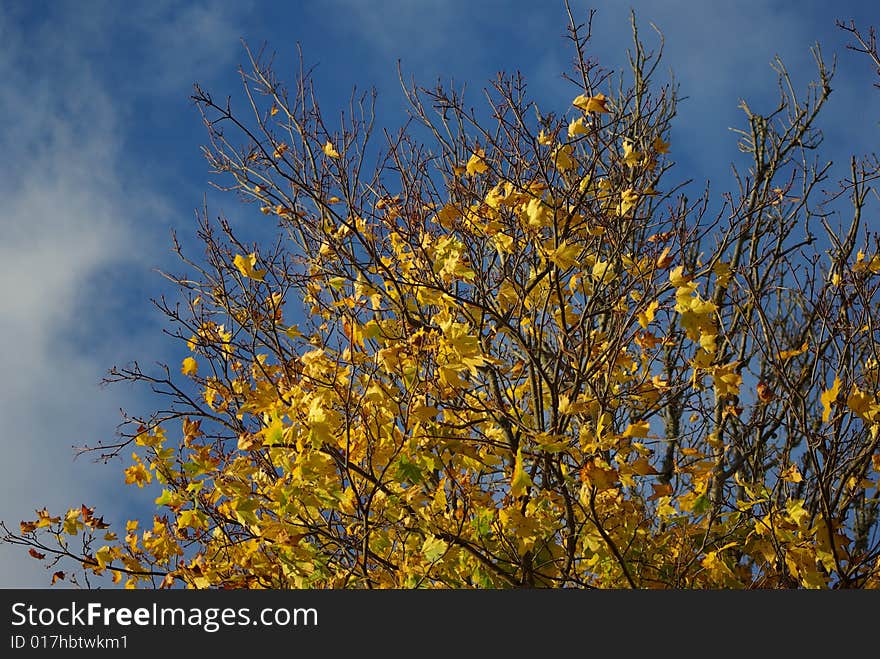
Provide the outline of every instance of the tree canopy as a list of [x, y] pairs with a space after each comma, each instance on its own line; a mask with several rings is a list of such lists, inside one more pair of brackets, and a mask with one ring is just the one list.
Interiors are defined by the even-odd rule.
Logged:
[[[125, 481], [135, 487], [162, 486], [151, 524], [130, 520], [115, 531], [86, 505], [4, 528], [4, 541], [25, 545], [36, 559], [73, 561], [82, 574], [107, 574], [125, 587], [382, 588], [561, 587], [596, 588], [835, 588], [880, 586], [879, 482], [880, 478], [880, 239], [865, 210], [880, 167], [875, 156], [853, 157], [850, 175], [830, 194], [822, 191], [829, 170], [816, 120], [831, 92], [832, 70], [815, 47], [816, 80], [801, 94], [778, 60], [779, 105], [763, 116], [744, 103], [738, 146], [751, 164], [734, 170], [738, 188], [724, 196], [690, 198], [669, 136], [680, 91], [657, 77], [663, 47], [646, 47], [635, 25], [627, 75], [614, 76], [589, 57], [590, 22], [571, 19], [571, 105], [546, 109], [531, 98], [521, 74], [499, 74], [476, 111], [453, 89], [404, 85], [411, 121], [398, 132], [375, 135], [375, 95], [355, 96], [337, 124], [322, 112], [307, 68], [288, 86], [277, 77], [270, 58], [249, 51], [240, 96], [227, 102], [196, 86], [194, 96], [210, 140], [203, 151], [220, 184], [253, 209], [252, 222], [277, 223], [277, 239], [248, 244], [227, 220], [200, 213], [201, 257], [174, 243], [186, 272], [171, 277], [181, 298], [157, 301], [189, 355], [180, 364], [152, 371], [133, 364], [112, 369], [108, 380], [144, 383], [167, 398], [161, 411], [127, 419], [119, 441], [95, 450], [127, 459]], [[873, 36], [842, 24], [863, 54], [880, 66]], [[75, 575], [58, 569], [52, 582]]]

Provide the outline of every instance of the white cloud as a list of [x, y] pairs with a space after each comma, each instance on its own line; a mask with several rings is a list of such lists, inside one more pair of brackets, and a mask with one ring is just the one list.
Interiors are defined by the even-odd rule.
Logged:
[[[798, 91], [803, 92], [816, 74], [809, 48], [821, 39], [829, 62], [836, 51], [844, 59], [841, 36], [834, 26], [834, 18], [864, 18], [861, 4], [809, 2], [791, 5], [752, 0], [737, 3], [649, 0], [627, 4], [609, 0], [572, 0], [575, 19], [586, 19], [591, 6], [597, 9], [588, 55], [614, 71], [626, 67], [626, 50], [631, 47], [630, 7], [634, 7], [641, 37], [651, 49], [660, 43], [649, 23], [654, 23], [665, 36], [664, 62], [657, 74], [661, 80], [671, 69], [684, 97], [674, 127], [673, 156], [685, 163], [699, 184], [711, 177], [720, 188], [729, 184], [729, 163], [739, 158], [736, 135], [727, 129], [747, 124], [738, 102], [744, 97], [756, 112], [771, 112], [777, 100], [776, 78], [770, 63], [778, 53], [793, 74]], [[573, 54], [563, 38], [568, 19], [562, 3], [385, 0], [334, 0], [322, 4], [315, 19], [325, 25], [329, 34], [346, 34], [346, 47], [363, 51], [359, 75], [386, 76], [400, 57], [406, 72], [412, 71], [419, 83], [431, 85], [435, 71], [484, 86], [495, 68], [524, 71], [531, 95], [547, 110], [566, 107], [568, 89], [559, 77]], [[851, 69], [837, 80], [824, 124], [838, 145], [843, 137], [847, 142], [840, 151], [850, 148], [862, 127], [863, 103], [876, 109], [880, 94], [870, 94], [870, 83], [856, 86], [863, 97], [859, 103], [847, 76]], [[478, 106], [481, 101], [477, 89], [471, 89], [470, 100]]]
[[[96, 411], [105, 408], [96, 388], [101, 369], [78, 355], [60, 349], [84, 287], [95, 272], [112, 265], [121, 255], [133, 252], [133, 237], [125, 223], [120, 191], [123, 183], [114, 172], [118, 154], [118, 131], [111, 103], [87, 73], [74, 81], [34, 79], [27, 74], [26, 48], [39, 46], [4, 24], [1, 40], [7, 45], [0, 59], [0, 74], [6, 82], [0, 89], [0, 104], [7, 119], [0, 128], [0, 144], [7, 162], [14, 164], [0, 183], [4, 203], [0, 212], [0, 279], [3, 283], [3, 312], [0, 316], [0, 369], [5, 375], [0, 408], [3, 460], [0, 467], [6, 495], [0, 504], [0, 517], [9, 523], [32, 516], [34, 507], [88, 504], [108, 479], [84, 462], [73, 465], [70, 447], [84, 437], [113, 427], [96, 421]], [[21, 549], [0, 546], [0, 582], [5, 586], [36, 586], [48, 583], [35, 562], [24, 557]], [[104, 328], [94, 327], [96, 335]]]
[[[141, 356], [157, 357], [165, 344], [150, 323], [157, 322], [145, 298], [133, 296], [131, 285], [155, 290], [160, 279], [150, 269], [167, 256], [167, 236], [155, 228], [174, 207], [166, 192], [150, 190], [148, 173], [130, 159], [125, 148], [137, 94], [160, 94], [200, 73], [207, 74], [238, 53], [227, 44], [234, 31], [230, 13], [208, 4], [148, 11], [145, 5], [127, 15], [117, 3], [85, 12], [73, 5], [56, 5], [40, 20], [22, 10], [0, 15], [0, 117], [0, 151], [5, 161], [0, 186], [0, 280], [3, 284], [0, 318], [0, 417], [2, 421], [0, 475], [5, 495], [0, 502], [0, 518], [15, 528], [19, 520], [32, 518], [34, 509], [45, 505], [57, 511], [85, 503], [98, 506], [98, 513], [117, 520], [126, 514], [124, 497], [120, 499], [121, 465], [99, 465], [86, 455], [74, 461], [72, 447], [112, 440], [121, 406], [142, 408], [143, 393], [119, 386], [102, 389], [98, 383], [110, 366]], [[145, 57], [131, 65], [129, 87], [113, 86], [112, 62], [95, 64], [95, 53], [114, 54], [114, 34], [136, 19]], [[0, 586], [39, 587], [48, 585], [48, 574], [20, 548], [0, 544]], [[186, 200], [182, 218], [189, 220], [195, 200]], [[57, 32], [57, 24], [65, 24], [63, 36]]]
[[194, 81], [219, 70], [225, 71], [226, 65], [241, 53], [240, 39], [252, 6], [251, 2], [226, 3], [215, 0], [195, 3], [164, 1], [136, 4], [124, 19], [117, 15], [116, 20], [122, 21], [141, 39], [132, 49], [148, 63], [142, 79], [130, 81], [137, 85], [146, 83], [151, 93], [161, 92], [188, 93]]
[[[0, 11], [0, 152], [5, 160], [0, 185], [0, 305], [0, 421], [0, 474], [6, 495], [0, 502], [0, 518], [14, 524], [45, 504], [55, 510], [82, 503], [100, 505], [99, 513], [115, 519], [124, 514], [119, 467], [95, 465], [82, 458], [73, 463], [71, 446], [112, 438], [120, 405], [145, 408], [138, 392], [118, 387], [102, 390], [96, 385], [109, 366], [138, 356], [157, 357], [165, 346], [155, 332], [138, 332], [137, 326], [154, 321], [143, 298], [131, 299], [130, 282], [154, 291], [157, 281], [149, 269], [167, 255], [167, 236], [155, 228], [172, 213], [188, 222], [197, 198], [175, 201], [170, 190], [152, 190], [150, 173], [127, 153], [126, 144], [139, 129], [138, 113], [142, 99], [165, 95], [170, 105], [186, 111], [186, 95], [193, 80], [209, 80], [241, 55], [238, 39], [250, 22], [251, 3], [180, 3], [163, 0], [130, 6], [123, 3], [55, 3], [40, 18], [20, 4]], [[534, 97], [552, 104], [567, 101], [558, 77], [569, 55], [563, 40], [565, 13], [557, 4], [435, 0], [427, 2], [338, 0], [312, 6], [313, 24], [325, 27], [326, 48], [364, 55], [349, 68], [317, 71], [319, 87], [352, 78], [361, 86], [379, 73], [392, 80], [397, 57], [425, 85], [438, 73], [483, 83], [495, 68], [523, 69]], [[682, 105], [675, 155], [688, 155], [691, 169], [709, 176], [725, 167], [735, 139], [725, 129], [739, 118], [735, 101], [775, 93], [770, 60], [777, 51], [796, 68], [808, 62], [808, 48], [817, 37], [815, 13], [754, 0], [734, 4], [672, 1], [637, 3], [638, 18], [650, 43], [647, 21], [654, 21], [667, 36], [667, 60], [690, 99]], [[585, 3], [599, 5], [594, 53], [605, 63], [621, 64], [628, 45], [628, 7], [615, 3]], [[841, 81], [835, 86], [850, 103], [838, 105], [834, 129], [853, 140], [858, 136], [858, 112], [876, 117], [878, 93]], [[48, 576], [18, 548], [0, 545], [0, 586], [43, 586]], [[307, 61], [323, 55], [306, 52]]]

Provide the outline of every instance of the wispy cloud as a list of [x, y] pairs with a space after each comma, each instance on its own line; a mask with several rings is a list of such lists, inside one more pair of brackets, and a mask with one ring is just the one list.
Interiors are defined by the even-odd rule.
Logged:
[[[626, 50], [631, 47], [630, 8], [634, 9], [641, 36], [650, 49], [660, 44], [651, 22], [665, 37], [664, 63], [658, 72], [660, 78], [672, 71], [684, 97], [674, 128], [673, 154], [699, 183], [711, 178], [721, 187], [730, 185], [729, 163], [738, 158], [735, 135], [727, 129], [744, 126], [744, 115], [737, 105], [745, 98], [757, 112], [771, 112], [778, 98], [775, 76], [770, 64], [778, 54], [789, 68], [800, 91], [806, 92], [808, 83], [816, 74], [809, 48], [821, 40], [830, 64], [834, 54], [843, 52], [843, 36], [834, 26], [835, 18], [853, 18], [866, 24], [872, 19], [865, 3], [826, 3], [816, 0], [793, 4], [748, 0], [736, 3], [696, 3], [689, 0], [645, 0], [629, 4], [608, 0], [571, 0], [575, 19], [585, 19], [590, 8], [597, 9], [589, 55], [611, 70], [626, 68]], [[333, 0], [320, 6], [327, 31], [347, 35], [346, 49], [367, 52], [359, 69], [363, 75], [385, 76], [398, 57], [419, 82], [429, 84], [437, 72], [481, 85], [497, 70], [522, 70], [526, 75], [532, 95], [548, 109], [567, 107], [569, 87], [560, 79], [573, 54], [563, 39], [568, 19], [562, 2], [540, 3], [520, 1], [474, 3], [468, 0], [409, 2], [402, 0]], [[865, 95], [870, 86], [865, 75], [853, 84], [853, 63], [842, 58], [841, 65], [849, 68], [837, 82], [823, 125], [840, 153], [856, 147], [866, 111], [877, 112], [880, 94]]]
[[[60, 510], [83, 503], [99, 505], [102, 514], [118, 519], [128, 512], [118, 494], [122, 479], [118, 467], [98, 465], [85, 456], [75, 461], [72, 446], [112, 440], [121, 407], [140, 407], [143, 393], [120, 387], [101, 389], [98, 384], [109, 366], [132, 358], [161, 355], [154, 317], [141, 290], [157, 286], [150, 268], [165, 259], [167, 235], [156, 230], [177, 203], [166, 191], [151, 189], [151, 176], [127, 149], [134, 137], [128, 121], [144, 96], [173, 93], [236, 55], [229, 45], [235, 31], [233, 15], [214, 4], [176, 5], [169, 3], [142, 5], [131, 12], [114, 2], [84, 13], [79, 3], [55, 4], [47, 16], [38, 16], [23, 6], [0, 15], [0, 116], [0, 149], [6, 163], [0, 183], [0, 275], [3, 309], [0, 315], [0, 370], [5, 374], [0, 396], [1, 446], [0, 476], [5, 495], [0, 502], [0, 519], [13, 523], [33, 516], [34, 506]], [[44, 586], [49, 582], [40, 565], [16, 548], [0, 544], [0, 583], [4, 586]], [[128, 29], [142, 36], [135, 46], [142, 59], [125, 62], [126, 47], [116, 38]], [[118, 66], [103, 57], [122, 56]]]
[[[195, 148], [202, 139], [186, 133], [198, 127], [186, 96], [197, 79], [220, 91], [238, 92], [236, 84], [216, 84], [240, 58], [239, 35], [257, 45], [271, 34], [288, 40], [269, 45], [289, 53], [296, 38], [307, 44], [306, 61], [319, 63], [317, 86], [344, 100], [352, 84], [377, 84], [387, 94], [384, 109], [399, 109], [395, 62], [428, 86], [439, 76], [471, 81], [471, 101], [479, 103], [477, 91], [496, 71], [518, 69], [527, 75], [532, 96], [548, 108], [567, 108], [570, 90], [560, 77], [570, 58], [562, 2], [443, 0], [329, 0], [293, 9], [250, 2], [93, 2], [86, 5], [71, 0], [44, 5], [6, 4], [0, 12], [0, 147], [5, 163], [0, 181], [0, 275], [3, 309], [0, 313], [0, 420], [0, 474], [6, 495], [0, 502], [0, 519], [14, 522], [33, 514], [33, 507], [97, 504], [115, 520], [127, 513], [119, 469], [73, 460], [70, 446], [112, 437], [121, 407], [151, 409], [141, 393], [118, 387], [101, 390], [97, 384], [110, 365], [140, 357], [148, 361], [166, 352], [145, 299], [158, 285], [150, 269], [167, 258], [167, 226], [188, 220], [204, 189], [205, 171]], [[736, 140], [726, 128], [743, 123], [736, 105], [743, 96], [765, 112], [777, 93], [770, 64], [774, 54], [782, 55], [803, 87], [811, 75], [809, 47], [816, 39], [842, 52], [842, 36], [833, 29], [833, 19], [851, 17], [867, 25], [868, 2], [846, 7], [816, 1], [784, 4], [750, 0], [738, 3], [699, 3], [683, 0], [645, 0], [634, 4], [647, 43], [657, 43], [647, 24], [652, 20], [666, 36], [666, 66], [673, 70], [685, 96], [673, 136], [673, 154], [698, 181], [726, 176]], [[880, 94], [869, 89], [870, 70], [841, 55], [841, 73], [824, 123], [836, 157], [861, 148], [866, 130], [875, 144]], [[572, 3], [582, 17], [591, 5], [599, 8], [591, 54], [612, 68], [622, 65], [629, 42], [629, 6], [608, 0]], [[0, 544], [0, 586], [41, 586], [47, 581], [38, 564], [16, 549]]]

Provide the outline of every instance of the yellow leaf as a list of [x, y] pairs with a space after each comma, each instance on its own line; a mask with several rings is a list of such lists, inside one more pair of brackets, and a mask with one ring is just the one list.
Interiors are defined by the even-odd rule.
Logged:
[[422, 546], [422, 554], [427, 561], [432, 562], [439, 560], [445, 553], [448, 546], [445, 541], [432, 535], [426, 538]]
[[718, 286], [723, 287], [727, 286], [733, 274], [731, 267], [729, 262], [718, 262], [713, 268], [713, 272], [716, 277], [716, 282]]
[[572, 105], [579, 108], [586, 113], [608, 113], [607, 104], [608, 100], [604, 94], [600, 93], [594, 96], [579, 95], [572, 101]]
[[876, 397], [867, 392], [860, 390], [857, 386], [853, 386], [852, 390], [846, 401], [847, 407], [867, 422], [872, 423], [880, 421], [880, 402], [875, 402]]
[[149, 484], [152, 479], [152, 475], [143, 464], [136, 454], [132, 454], [132, 458], [135, 462], [134, 466], [129, 467], [124, 470], [126, 484], [136, 484], [139, 488], [143, 488], [145, 484]]
[[[260, 434], [263, 436], [264, 440], [263, 444], [267, 446], [272, 446], [279, 445], [284, 443], [284, 425], [280, 418], [275, 418], [269, 423], [267, 427], [260, 430]], [[242, 443], [240, 439], [240, 444]]]
[[705, 333], [701, 333], [699, 338], [699, 342], [702, 349], [707, 353], [714, 353], [717, 349], [717, 335]]
[[196, 529], [201, 528], [206, 528], [206, 524], [202, 514], [197, 510], [189, 509], [181, 512], [177, 519], [177, 528], [180, 529], [188, 527]]
[[205, 589], [209, 588], [211, 583], [209, 578], [202, 576], [197, 576], [192, 579], [193, 586], [198, 589]]
[[810, 518], [810, 512], [803, 507], [804, 499], [794, 499], [786, 502], [785, 505], [787, 515], [793, 522], [799, 526], [802, 526], [808, 523]]
[[513, 248], [514, 238], [500, 231], [492, 236], [493, 243], [496, 249], [500, 253], [505, 253], [509, 254], [513, 253]]
[[582, 482], [595, 486], [600, 491], [611, 488], [618, 481], [619, 475], [617, 471], [609, 467], [600, 458], [594, 458], [593, 460], [586, 463], [581, 471]]
[[692, 279], [691, 276], [683, 274], [684, 266], [678, 266], [672, 270], [669, 275], [670, 282], [674, 287], [679, 288], [686, 287]]
[[526, 493], [527, 488], [533, 485], [532, 481], [524, 469], [523, 464], [522, 450], [520, 446], [517, 451], [515, 461], [511, 482], [510, 489], [512, 496], [519, 497]]
[[270, 116], [275, 116], [279, 111], [277, 105], [273, 104], [270, 110]]
[[720, 579], [724, 582], [732, 581], [736, 581], [736, 576], [724, 560], [719, 555], [726, 546], [714, 551], [709, 551], [701, 561], [701, 565], [712, 573], [716, 579]]
[[621, 198], [616, 210], [618, 215], [623, 216], [636, 205], [639, 199], [639, 194], [631, 188], [627, 188], [621, 192]]
[[633, 167], [637, 166], [642, 161], [642, 153], [634, 149], [634, 145], [632, 141], [628, 140], [623, 140], [623, 160], [628, 166]]
[[592, 269], [592, 277], [604, 284], [608, 284], [614, 280], [616, 276], [614, 269], [611, 263], [607, 261], [597, 260]]
[[197, 373], [198, 367], [197, 361], [191, 357], [187, 357], [183, 360], [181, 370], [182, 374], [187, 375], [194, 375]]
[[655, 263], [658, 268], [666, 268], [671, 264], [673, 259], [669, 256], [671, 249], [669, 246], [666, 246], [656, 260]]
[[515, 288], [509, 280], [504, 279], [499, 287], [497, 295], [497, 299], [503, 311], [506, 311], [518, 302], [519, 298]]
[[656, 153], [661, 154], [665, 154], [669, 152], [669, 142], [664, 142], [660, 136], [657, 136], [653, 141], [652, 146]]
[[103, 546], [96, 552], [94, 557], [98, 563], [97, 567], [102, 570], [110, 563], [112, 562], [114, 556], [112, 548], [108, 546]]
[[428, 405], [416, 405], [411, 411], [412, 415], [421, 422], [427, 422], [435, 419], [440, 412], [438, 408]]
[[529, 226], [536, 227], [549, 226], [553, 221], [553, 214], [552, 210], [545, 202], [538, 198], [533, 198], [525, 205], [525, 212]]
[[777, 359], [785, 361], [784, 360], [801, 355], [808, 350], [808, 342], [804, 341], [800, 347], [796, 349], [782, 351], [777, 354]]
[[480, 174], [485, 172], [488, 170], [488, 166], [485, 160], [485, 151], [482, 149], [478, 149], [469, 159], [466, 165], [466, 170], [467, 174], [472, 176], [476, 174]]
[[564, 171], [572, 168], [575, 166], [576, 162], [573, 157], [573, 147], [569, 144], [556, 146], [552, 153], [553, 161], [557, 169]]
[[66, 514], [63, 525], [63, 531], [70, 535], [77, 535], [84, 527], [84, 523], [78, 520], [81, 514], [81, 509], [71, 509]]
[[338, 158], [340, 154], [335, 148], [333, 144], [328, 140], [323, 147], [323, 151], [326, 156], [330, 158]]
[[650, 425], [648, 421], [644, 420], [639, 421], [628, 425], [623, 434], [624, 437], [637, 438], [643, 438], [648, 437], [650, 430]]
[[650, 303], [647, 308], [638, 314], [638, 322], [642, 328], [646, 329], [648, 326], [654, 319], [656, 311], [659, 307], [659, 302], [655, 300]]
[[739, 389], [742, 382], [742, 376], [735, 370], [739, 367], [739, 362], [732, 362], [723, 366], [716, 367], [713, 372], [713, 380], [716, 391], [719, 396], [735, 396], [739, 394]]
[[568, 127], [568, 135], [570, 138], [582, 135], [589, 134], [589, 130], [585, 124], [582, 117], [578, 117], [571, 121]]
[[799, 483], [803, 481], [803, 478], [796, 464], [792, 464], [780, 473], [780, 478], [785, 481], [795, 483]]
[[256, 253], [252, 253], [246, 256], [240, 254], [235, 256], [234, 261], [235, 266], [243, 276], [262, 282], [267, 270], [258, 270], [253, 267], [256, 265]]
[[687, 306], [692, 313], [701, 315], [710, 314], [717, 310], [717, 305], [707, 300], [703, 300], [698, 296], [694, 296], [687, 301]]
[[658, 474], [657, 470], [653, 467], [645, 456], [641, 456], [632, 463], [631, 467], [636, 474], [643, 476], [654, 475]]
[[569, 245], [564, 242], [549, 256], [551, 261], [561, 269], [568, 269], [576, 264], [576, 260], [582, 249], [581, 245], [573, 244]]
[[831, 417], [832, 409], [832, 405], [836, 400], [840, 390], [841, 383], [838, 376], [836, 376], [831, 388], [823, 392], [820, 397], [820, 401], [823, 407], [822, 419], [823, 423], [828, 423]]

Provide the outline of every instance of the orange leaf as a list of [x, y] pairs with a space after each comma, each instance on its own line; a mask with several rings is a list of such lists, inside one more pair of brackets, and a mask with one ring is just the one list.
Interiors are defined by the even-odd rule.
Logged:
[[767, 384], [763, 382], [758, 382], [756, 389], [759, 400], [763, 403], [768, 403], [775, 399], [775, 394], [771, 388]]
[[669, 255], [670, 251], [670, 247], [666, 246], [656, 260], [656, 266], [661, 269], [667, 268], [673, 262], [673, 258]]
[[583, 481], [594, 486], [600, 491], [608, 489], [614, 486], [618, 479], [619, 473], [615, 470], [610, 468], [606, 468], [599, 459], [595, 458], [591, 461], [586, 463], [581, 471], [581, 477]]
[[642, 476], [653, 475], [658, 473], [646, 457], [642, 456], [633, 462], [631, 466], [634, 472]]
[[653, 494], [647, 499], [650, 501], [658, 499], [664, 496], [670, 496], [673, 492], [673, 488], [671, 484], [658, 484], [654, 483], [656, 484], [652, 484]]

